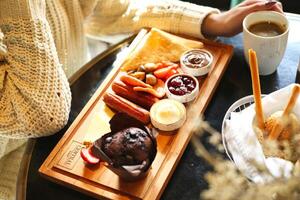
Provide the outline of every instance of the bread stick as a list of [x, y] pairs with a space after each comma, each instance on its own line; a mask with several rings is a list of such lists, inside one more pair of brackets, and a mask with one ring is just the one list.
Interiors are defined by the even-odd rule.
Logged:
[[293, 108], [294, 107], [299, 95], [300, 91], [300, 85], [298, 84], [294, 86], [292, 90], [292, 94], [291, 95], [288, 103], [284, 110], [283, 115], [285, 116], [289, 115]]
[[260, 82], [258, 70], [257, 59], [255, 51], [251, 49], [250, 48], [248, 52], [249, 56], [249, 60], [251, 73], [252, 82], [252, 86], [255, 104], [256, 117], [257, 121], [257, 126], [262, 130], [264, 130], [264, 118], [261, 100], [261, 95]]
[[285, 118], [290, 114], [296, 102], [300, 92], [300, 85], [297, 84], [297, 85], [293, 87], [291, 96], [290, 97], [289, 101], [282, 114], [281, 119], [278, 120], [274, 125], [270, 134], [269, 135], [269, 139], [273, 139], [274, 140], [278, 138], [280, 134], [283, 130], [285, 126], [283, 122], [285, 122]]

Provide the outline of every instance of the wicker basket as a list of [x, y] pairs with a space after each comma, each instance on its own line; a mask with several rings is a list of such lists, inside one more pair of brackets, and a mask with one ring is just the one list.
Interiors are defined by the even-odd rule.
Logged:
[[[225, 134], [225, 121], [231, 118], [231, 113], [234, 112], [240, 112], [246, 108], [254, 103], [254, 96], [252, 95], [248, 95], [250, 96], [246, 96], [238, 100], [231, 105], [227, 111], [224, 117], [222, 124], [222, 139], [224, 148], [226, 153], [230, 160], [234, 162], [232, 158], [232, 156], [228, 149]], [[266, 96], [267, 95], [262, 95], [262, 97]]]

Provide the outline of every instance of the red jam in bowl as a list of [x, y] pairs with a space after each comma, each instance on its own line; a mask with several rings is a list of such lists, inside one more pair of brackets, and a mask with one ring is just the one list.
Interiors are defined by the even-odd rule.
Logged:
[[168, 81], [167, 86], [169, 90], [172, 94], [182, 96], [188, 94], [190, 94], [196, 87], [196, 83], [194, 79], [188, 76], [184, 75], [179, 75], [175, 76]]
[[193, 50], [189, 51], [185, 54], [183, 55], [182, 62], [186, 67], [193, 68], [199, 68], [207, 66], [211, 61], [211, 56], [208, 52], [201, 50], [196, 49], [198, 50]]

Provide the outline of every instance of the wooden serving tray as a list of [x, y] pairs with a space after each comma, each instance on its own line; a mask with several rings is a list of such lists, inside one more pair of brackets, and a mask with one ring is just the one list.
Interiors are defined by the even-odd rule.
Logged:
[[[183, 126], [173, 135], [168, 135], [158, 134], [157, 139], [157, 154], [149, 172], [147, 176], [141, 180], [134, 182], [125, 182], [121, 180], [102, 163], [92, 167], [86, 165], [80, 157], [80, 153], [84, 141], [88, 140], [93, 141], [99, 138], [104, 134], [110, 131], [108, 122], [114, 113], [106, 106], [102, 100], [102, 96], [109, 87], [118, 73], [122, 63], [129, 54], [137, 45], [146, 34], [148, 30], [141, 30], [122, 56], [115, 61], [115, 66], [75, 120], [71, 125], [62, 138], [39, 169], [39, 172], [44, 176], [57, 183], [67, 186], [98, 198], [119, 199], [159, 199], [184, 151], [192, 135], [191, 119], [203, 114], [233, 54], [233, 47], [228, 45], [210, 41], [202, 41], [204, 44], [204, 48], [210, 51], [214, 57], [212, 68], [208, 75], [199, 79], [200, 85], [200, 90], [198, 98], [192, 104], [188, 105], [187, 120]], [[189, 111], [192, 105], [193, 109], [195, 112]]]

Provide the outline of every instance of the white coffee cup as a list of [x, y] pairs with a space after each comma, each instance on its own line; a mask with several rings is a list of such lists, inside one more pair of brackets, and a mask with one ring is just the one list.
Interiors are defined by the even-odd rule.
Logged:
[[[244, 50], [245, 58], [249, 64], [248, 51], [251, 47], [256, 53], [258, 62], [259, 72], [260, 75], [267, 75], [271, 74], [275, 72], [281, 61], [283, 57], [287, 44], [289, 29], [289, 24], [287, 18], [283, 14], [273, 11], [260, 11], [249, 14], [243, 21], [243, 36]], [[272, 22], [279, 25], [284, 28], [285, 31], [281, 34], [276, 36], [260, 36], [253, 33], [249, 31], [249, 27], [254, 24], [259, 22]]]

